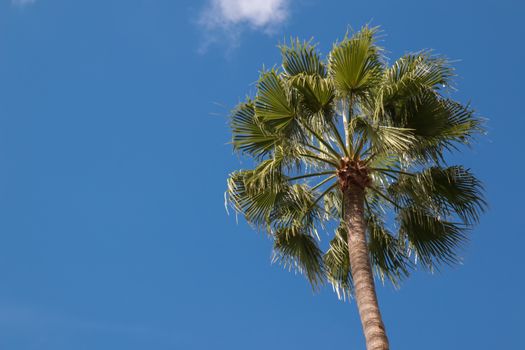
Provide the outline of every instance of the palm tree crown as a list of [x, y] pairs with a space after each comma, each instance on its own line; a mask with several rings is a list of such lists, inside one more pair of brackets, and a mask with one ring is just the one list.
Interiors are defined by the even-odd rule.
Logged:
[[[426, 51], [405, 55], [389, 66], [382, 50], [377, 44], [377, 28], [365, 27], [335, 44], [325, 61], [321, 58], [313, 44], [296, 40], [281, 46], [282, 67], [263, 71], [257, 83], [256, 95], [237, 106], [231, 115], [232, 143], [235, 150], [253, 159], [254, 168], [232, 172], [228, 178], [227, 200], [252, 225], [268, 232], [274, 241], [274, 260], [303, 273], [315, 288], [328, 280], [341, 298], [352, 294], [353, 284], [348, 248], [348, 230], [344, 223], [345, 202], [342, 195], [350, 189], [361, 189], [364, 193], [364, 219], [366, 223], [366, 242], [372, 268], [376, 276], [382, 280], [388, 279], [396, 285], [418, 264], [432, 271], [443, 263], [458, 262], [457, 249], [466, 240], [468, 231], [477, 221], [485, 206], [482, 185], [469, 169], [456, 165], [447, 165], [444, 158], [463, 144], [467, 144], [482, 130], [481, 121], [470, 107], [448, 97], [454, 72], [447, 60]], [[320, 245], [320, 231], [335, 231], [328, 245]]]

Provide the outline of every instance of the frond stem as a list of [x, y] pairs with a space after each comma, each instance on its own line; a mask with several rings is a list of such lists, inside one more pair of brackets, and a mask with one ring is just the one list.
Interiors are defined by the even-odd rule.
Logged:
[[307, 125], [301, 122], [299, 123], [304, 126], [318, 141], [326, 147], [327, 147], [328, 151], [330, 151], [337, 159], [341, 158], [341, 155], [327, 142], [316, 132]]
[[358, 159], [363, 148], [366, 143], [366, 138], [364, 134], [362, 134], [359, 140], [359, 142], [356, 148], [353, 156], [354, 160], [356, 160]]
[[330, 120], [329, 122], [333, 130], [337, 143], [340, 148], [344, 153], [348, 158], [349, 156], [349, 154], [344, 142], [338, 130], [337, 131], [337, 127], [333, 120]]
[[381, 197], [386, 200], [390, 203], [394, 205], [396, 208], [401, 209], [403, 208], [386, 196], [379, 190], [374, 187], [371, 186], [367, 188], [369, 188], [373, 190], [375, 192]]
[[325, 155], [335, 162], [339, 162], [339, 158], [338, 157], [334, 157], [334, 155], [323, 150], [317, 147], [307, 143], [301, 142], [301, 144], [312, 149]]
[[338, 185], [338, 183], [336, 182], [326, 189], [322, 194], [318, 196], [315, 200], [309, 207], [302, 216], [300, 220], [301, 223], [302, 221], [308, 212], [309, 211], [323, 198], [326, 194]]
[[336, 182], [329, 187], [319, 196], [317, 198], [313, 203], [311, 206], [312, 207], [316, 205], [324, 196], [338, 185], [338, 183]]
[[343, 113], [343, 120], [345, 131], [345, 143], [347, 148], [348, 154], [352, 154], [353, 145], [350, 139], [350, 132], [349, 127], [353, 116], [352, 115], [353, 109], [354, 99], [353, 95], [350, 95], [348, 101], [348, 115], [347, 117], [345, 113]]
[[390, 172], [404, 175], [411, 176], [415, 176], [417, 175], [412, 173], [396, 170], [384, 168], [369, 168], [372, 170], [382, 172]]
[[306, 178], [319, 176], [326, 175], [334, 174], [334, 172], [332, 171], [325, 171], [327, 172], [322, 172], [307, 174], [299, 176], [288, 178], [288, 181], [292, 181], [301, 179]]
[[322, 181], [315, 186], [311, 188], [312, 191], [318, 188], [334, 178], [335, 178], [335, 176], [337, 175], [333, 174]]
[[[364, 161], [364, 165], [366, 165], [372, 161], [377, 155], [377, 154], [378, 153], [374, 152]], [[364, 156], [366, 155], [369, 150], [368, 150], [362, 155]]]
[[326, 159], [313, 155], [309, 154], [305, 154], [303, 153], [299, 155], [305, 157], [315, 159], [324, 163], [329, 164], [337, 168], [340, 165], [330, 160]]

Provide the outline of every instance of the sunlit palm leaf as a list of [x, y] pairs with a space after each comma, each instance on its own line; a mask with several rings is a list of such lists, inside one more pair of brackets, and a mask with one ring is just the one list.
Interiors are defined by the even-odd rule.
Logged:
[[301, 96], [301, 102], [305, 108], [305, 113], [306, 111], [310, 117], [320, 112], [326, 118], [333, 118], [332, 106], [332, 102], [335, 96], [334, 88], [329, 81], [319, 76], [313, 75], [299, 74], [290, 79], [292, 86], [298, 90]]
[[358, 95], [378, 84], [382, 77], [383, 67], [382, 58], [380, 54], [380, 50], [375, 43], [375, 36], [377, 32], [377, 28], [371, 28], [365, 27], [348, 39], [346, 38], [332, 49], [328, 61], [328, 67], [329, 75], [332, 79], [339, 93], [343, 96]]
[[269, 226], [269, 219], [279, 196], [282, 196], [282, 189], [277, 186], [264, 188], [250, 188], [247, 184], [253, 176], [253, 171], [240, 171], [230, 174], [228, 181], [227, 198], [231, 206], [238, 212], [243, 214], [247, 222], [256, 226], [265, 228]]
[[379, 125], [364, 118], [360, 117], [354, 118], [352, 131], [357, 134], [360, 134], [361, 138], [357, 151], [359, 152], [366, 143], [368, 143], [368, 149], [375, 154], [383, 154], [387, 153], [402, 154], [412, 148], [416, 141], [416, 137], [415, 137], [412, 129], [396, 127], [385, 125]]
[[268, 130], [264, 126], [261, 120], [259, 120], [255, 114], [254, 104], [249, 100], [248, 102], [239, 104], [231, 115], [230, 124], [232, 131], [232, 143], [235, 150], [257, 157], [265, 155], [271, 151], [276, 141], [276, 137]]
[[353, 284], [348, 250], [347, 235], [346, 228], [342, 225], [335, 231], [335, 237], [331, 240], [329, 248], [323, 258], [327, 278], [340, 299], [350, 298], [353, 291]]
[[277, 130], [281, 130], [287, 127], [293, 121], [296, 116], [296, 111], [292, 103], [290, 94], [287, 90], [284, 83], [275, 70], [262, 73], [257, 85], [257, 95], [255, 101], [255, 111], [258, 117], [266, 124]]
[[328, 220], [335, 218], [343, 218], [343, 197], [341, 191], [335, 190], [330, 192], [325, 196], [324, 201], [324, 205], [325, 219]]
[[326, 69], [318, 54], [314, 45], [312, 45], [310, 41], [306, 42], [306, 41], [301, 42], [299, 39], [291, 40], [288, 45], [282, 45], [280, 46], [282, 57], [282, 64], [285, 74], [289, 76], [295, 76], [300, 74], [315, 75], [322, 77], [326, 76]]

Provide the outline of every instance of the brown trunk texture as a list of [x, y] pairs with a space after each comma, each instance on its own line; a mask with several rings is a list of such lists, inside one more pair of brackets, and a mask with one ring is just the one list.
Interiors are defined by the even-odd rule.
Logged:
[[348, 230], [348, 246], [351, 269], [355, 291], [355, 297], [365, 337], [367, 350], [389, 350], [389, 345], [378, 304], [366, 237], [366, 224], [364, 214], [364, 192], [363, 188], [355, 184], [348, 186], [344, 192], [345, 202], [345, 220]]

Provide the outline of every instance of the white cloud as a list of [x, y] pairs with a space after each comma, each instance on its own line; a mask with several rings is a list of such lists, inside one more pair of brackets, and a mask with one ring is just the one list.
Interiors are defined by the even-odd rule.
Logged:
[[207, 37], [204, 46], [216, 42], [221, 38], [226, 38], [228, 41], [227, 46], [237, 46], [240, 35], [246, 28], [262, 31], [266, 33], [270, 33], [275, 32], [277, 28], [287, 20], [289, 16], [289, 2], [292, 0], [208, 0], [207, 4], [201, 13], [198, 23], [203, 27], [206, 32]]
[[258, 29], [267, 29], [271, 26], [280, 24], [286, 20], [288, 16], [288, 0], [211, 0], [208, 6], [205, 10], [204, 15], [201, 19], [205, 21], [204, 25], [215, 27], [221, 27], [242, 24], [247, 24]]
[[33, 4], [36, 0], [11, 0], [11, 1], [13, 5], [22, 6]]

